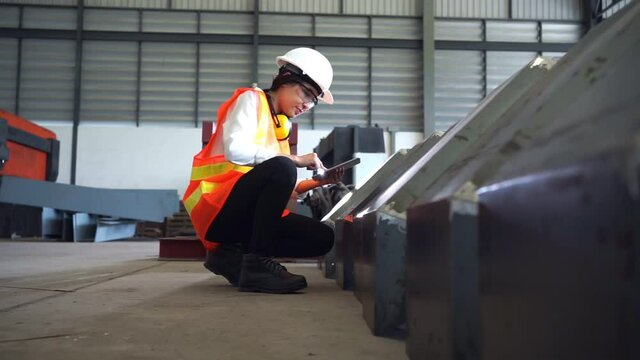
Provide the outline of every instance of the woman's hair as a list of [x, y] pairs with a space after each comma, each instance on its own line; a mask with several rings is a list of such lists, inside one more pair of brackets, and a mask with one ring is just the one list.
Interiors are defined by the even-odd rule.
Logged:
[[286, 64], [279, 69], [278, 75], [274, 78], [271, 86], [269, 90], [274, 91], [283, 86], [289, 84], [300, 84], [309, 88], [315, 89], [315, 90], [319, 96], [323, 93], [320, 87], [307, 75], [303, 73], [300, 69], [295, 66], [291, 64]]

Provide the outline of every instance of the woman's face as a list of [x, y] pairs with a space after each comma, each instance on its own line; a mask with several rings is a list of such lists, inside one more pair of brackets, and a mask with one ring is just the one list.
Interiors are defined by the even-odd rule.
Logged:
[[296, 83], [282, 85], [277, 91], [277, 103], [278, 111], [286, 115], [287, 117], [292, 118], [296, 117], [304, 113], [313, 107], [317, 102], [317, 94], [311, 87]]

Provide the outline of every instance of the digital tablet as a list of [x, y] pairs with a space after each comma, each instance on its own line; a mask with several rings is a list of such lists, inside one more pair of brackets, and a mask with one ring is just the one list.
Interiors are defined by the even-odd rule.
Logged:
[[360, 163], [360, 158], [354, 158], [349, 160], [332, 167], [326, 170], [322, 173], [318, 173], [311, 178], [318, 180], [316, 179], [322, 179], [328, 176], [329, 176], [338, 169], [342, 168], [346, 170], [351, 168], [355, 166]]

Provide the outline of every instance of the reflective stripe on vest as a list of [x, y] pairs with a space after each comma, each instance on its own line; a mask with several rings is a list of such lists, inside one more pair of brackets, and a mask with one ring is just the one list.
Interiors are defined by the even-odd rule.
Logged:
[[191, 177], [191, 181], [201, 180], [226, 173], [230, 171], [235, 171], [245, 173], [251, 170], [253, 168], [250, 166], [243, 166], [228, 162], [219, 163], [206, 165], [194, 167], [192, 168]]

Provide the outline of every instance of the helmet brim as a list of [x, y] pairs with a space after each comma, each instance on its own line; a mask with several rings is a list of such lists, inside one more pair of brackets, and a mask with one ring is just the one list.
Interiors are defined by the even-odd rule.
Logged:
[[320, 97], [318, 97], [318, 99], [325, 103], [330, 105], [334, 103], [334, 99], [330, 90], [326, 90], [322, 93], [324, 94]]

